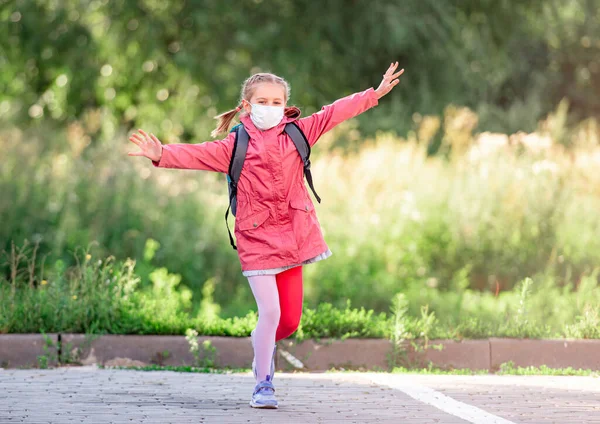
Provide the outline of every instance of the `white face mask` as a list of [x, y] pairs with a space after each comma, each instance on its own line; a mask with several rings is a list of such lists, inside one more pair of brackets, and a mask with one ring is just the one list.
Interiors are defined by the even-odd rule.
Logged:
[[251, 119], [255, 126], [261, 130], [267, 130], [274, 127], [282, 121], [284, 114], [284, 107], [276, 106], [268, 106], [257, 104], [251, 104], [251, 111], [250, 115]]

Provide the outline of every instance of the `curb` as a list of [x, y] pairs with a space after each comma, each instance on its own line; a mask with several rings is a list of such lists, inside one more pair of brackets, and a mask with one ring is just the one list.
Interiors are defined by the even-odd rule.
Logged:
[[[308, 370], [327, 370], [333, 368], [361, 368], [366, 370], [389, 369], [393, 359], [393, 344], [387, 339], [349, 339], [343, 340], [323, 339], [319, 342], [309, 340], [296, 344], [292, 342], [284, 341], [283, 347], [302, 362]], [[430, 346], [438, 346], [442, 349], [430, 348], [423, 351], [416, 351], [407, 343], [403, 344], [400, 351], [396, 356], [396, 365], [425, 367], [431, 362], [434, 366], [449, 369], [467, 368], [475, 370], [489, 370], [490, 350], [488, 340], [468, 340], [459, 342], [450, 340], [435, 340], [430, 342]]]
[[[68, 348], [72, 358], [79, 358], [79, 362], [83, 365], [100, 364], [111, 366], [111, 361], [126, 358], [148, 364], [177, 366], [194, 364], [194, 356], [190, 351], [189, 343], [184, 336], [158, 335], [115, 335], [89, 336], [82, 334], [63, 334], [62, 339], [63, 349]], [[208, 340], [216, 350], [214, 355], [209, 354], [199, 355], [207, 361], [214, 359], [216, 365], [222, 367], [248, 367], [252, 360], [253, 356], [250, 338], [198, 336], [197, 339], [201, 352], [204, 341]]]
[[[441, 369], [462, 369], [497, 371], [502, 363], [511, 361], [517, 366], [547, 366], [553, 368], [565, 368], [569, 367], [600, 370], [600, 340], [544, 340], [491, 338], [482, 340], [431, 340], [429, 349], [417, 351], [406, 342], [395, 356], [392, 343], [385, 339], [330, 339], [308, 340], [297, 343], [292, 340], [284, 340], [278, 343], [277, 370], [289, 371], [300, 368], [307, 371], [324, 371], [334, 368], [369, 370], [387, 370], [393, 362], [397, 366], [427, 367], [429, 363]], [[41, 367], [40, 356], [47, 360], [47, 366], [57, 366], [59, 356], [64, 362], [85, 365], [100, 364], [106, 366], [184, 365], [191, 366], [196, 363], [185, 336], [52, 334], [46, 335], [53, 343], [44, 351], [44, 334], [1, 334], [0, 339], [0, 368], [32, 368]], [[253, 356], [250, 338], [199, 336], [198, 341], [201, 353], [198, 357], [207, 365], [220, 367], [245, 368], [250, 366]], [[202, 346], [205, 341], [210, 342], [211, 348], [204, 350]]]
[[5, 368], [36, 368], [41, 366], [43, 362], [47, 360], [47, 366], [55, 366], [58, 364], [59, 348], [59, 334], [0, 334], [0, 367]]
[[491, 338], [490, 343], [490, 369], [494, 371], [498, 370], [501, 364], [511, 361], [517, 366], [525, 367], [545, 365], [552, 368], [566, 368], [570, 367], [596, 370], [600, 370], [600, 340], [545, 340], [511, 339]]

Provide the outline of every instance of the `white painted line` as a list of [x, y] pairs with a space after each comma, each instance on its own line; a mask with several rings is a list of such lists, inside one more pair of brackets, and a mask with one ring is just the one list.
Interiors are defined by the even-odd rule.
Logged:
[[300, 368], [298, 369], [304, 368], [304, 364], [290, 353], [285, 350], [280, 348], [279, 350], [282, 355], [288, 362], [289, 363], [296, 368]]
[[517, 424], [513, 422], [489, 413], [479, 408], [459, 401], [427, 387], [418, 385], [411, 381], [410, 385], [404, 384], [396, 380], [401, 376], [382, 375], [370, 374], [369, 377], [374, 383], [387, 386], [401, 391], [416, 400], [433, 406], [447, 413], [476, 424]]

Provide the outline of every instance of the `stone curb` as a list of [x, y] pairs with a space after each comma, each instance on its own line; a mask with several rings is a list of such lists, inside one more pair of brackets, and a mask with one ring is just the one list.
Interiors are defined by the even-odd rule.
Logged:
[[5, 368], [33, 368], [42, 367], [45, 365], [55, 367], [58, 362], [58, 334], [0, 334], [0, 367]]
[[[83, 334], [62, 334], [62, 347], [69, 350], [71, 358], [78, 360], [83, 365], [90, 365], [96, 363], [110, 366], [118, 358], [127, 358], [147, 364], [168, 365], [174, 366], [194, 364], [194, 356], [190, 351], [190, 345], [184, 336], [160, 335], [117, 335], [87, 336]], [[220, 337], [198, 336], [199, 357], [208, 364], [211, 360], [219, 367], [248, 367], [252, 360], [253, 356], [250, 338]], [[203, 343], [209, 341], [215, 350], [213, 355], [203, 347]]]
[[570, 367], [596, 370], [600, 370], [600, 340], [577, 340], [573, 339], [557, 340], [504, 339], [498, 338], [490, 338], [490, 369], [494, 371], [498, 370], [501, 364], [511, 361], [517, 366], [525, 367], [545, 365], [552, 368], [566, 368]]
[[444, 340], [430, 341], [430, 348], [417, 351], [410, 345], [405, 342], [395, 356], [393, 352], [393, 345], [389, 340], [381, 339], [348, 339], [344, 340], [324, 339], [320, 341], [309, 340], [296, 344], [291, 341], [283, 341], [283, 347], [302, 362], [308, 370], [327, 370], [333, 367], [340, 368], [361, 368], [368, 370], [388, 369], [393, 362], [397, 366], [416, 366], [427, 367], [430, 361], [436, 366], [442, 368], [467, 368], [477, 370], [489, 369], [490, 353], [488, 340], [470, 340], [458, 342], [450, 340]]
[[[428, 349], [415, 349], [406, 343], [394, 354], [393, 344], [387, 339], [350, 339], [342, 340], [330, 339], [308, 340], [298, 343], [292, 340], [281, 341], [278, 345], [277, 370], [297, 370], [295, 357], [306, 371], [323, 371], [333, 368], [376, 370], [388, 370], [391, 364], [398, 366], [428, 366], [430, 362], [436, 367], [446, 369], [498, 370], [502, 363], [512, 361], [517, 366], [537, 366], [546, 365], [553, 368], [564, 368], [568, 367], [600, 370], [600, 340], [539, 340], [490, 338], [492, 339], [455, 341], [449, 340], [430, 340]], [[55, 345], [45, 354], [43, 336], [39, 334], [0, 334], [0, 368], [39, 367], [38, 355], [47, 355], [49, 366], [56, 366], [59, 346], [62, 361], [85, 365], [100, 364], [107, 366], [182, 365], [194, 365], [195, 359], [184, 336], [52, 334], [48, 335]], [[198, 341], [201, 353], [199, 357], [205, 365], [222, 367], [249, 368], [253, 355], [250, 338], [199, 336]], [[211, 342], [208, 350], [203, 348], [203, 342]]]

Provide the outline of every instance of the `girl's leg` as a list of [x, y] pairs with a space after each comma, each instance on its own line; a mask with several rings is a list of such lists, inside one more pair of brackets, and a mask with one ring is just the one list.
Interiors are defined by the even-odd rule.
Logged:
[[295, 332], [299, 325], [302, 313], [303, 297], [303, 287], [302, 266], [298, 266], [285, 271], [276, 275], [276, 282], [279, 295], [279, 302], [281, 314], [279, 324], [277, 328], [275, 340], [278, 341], [286, 338]]
[[254, 334], [254, 340], [257, 376], [257, 383], [265, 380], [270, 371], [271, 362], [275, 345], [275, 336], [280, 318], [280, 313], [279, 298], [275, 275], [265, 275], [248, 277], [251, 289], [257, 303], [258, 311], [258, 322]]

